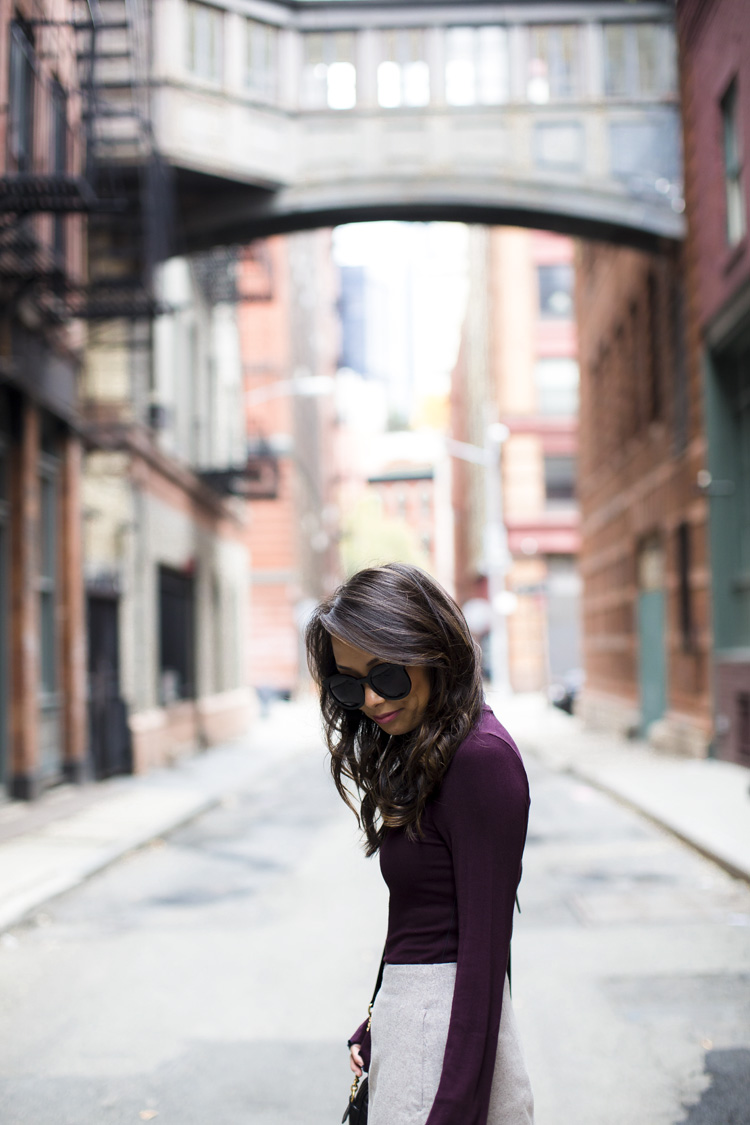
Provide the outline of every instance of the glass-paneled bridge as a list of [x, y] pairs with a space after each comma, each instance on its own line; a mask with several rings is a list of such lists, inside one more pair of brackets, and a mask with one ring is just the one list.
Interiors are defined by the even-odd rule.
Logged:
[[[95, 137], [100, 159], [131, 166], [142, 150], [144, 113], [152, 146], [171, 169], [180, 208], [183, 244], [190, 250], [267, 233], [369, 218], [454, 219], [536, 226], [636, 243], [683, 235], [680, 134], [671, 4], [652, 0], [516, 3], [362, 0], [296, 2], [281, 0], [99, 0], [94, 74], [98, 107]], [[134, 131], [124, 99], [140, 98], [140, 134]]]

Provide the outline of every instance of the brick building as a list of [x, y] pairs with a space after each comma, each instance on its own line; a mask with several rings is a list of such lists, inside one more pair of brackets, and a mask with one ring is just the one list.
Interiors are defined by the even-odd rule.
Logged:
[[409, 527], [425, 557], [425, 564], [430, 573], [436, 570], [435, 545], [435, 494], [434, 483], [435, 471], [432, 465], [401, 465], [388, 465], [368, 477], [368, 485], [371, 491], [379, 497], [381, 510], [385, 519], [404, 523]]
[[703, 380], [707, 450], [698, 466], [710, 527], [710, 586], [713, 628], [713, 680], [716, 754], [750, 766], [750, 247], [747, 228], [750, 211], [750, 178], [747, 161], [750, 150], [750, 14], [745, 0], [678, 0], [676, 11], [679, 43], [684, 134], [688, 244], [689, 309]]
[[705, 755], [711, 737], [709, 572], [707, 549], [707, 502], [696, 485], [706, 457], [700, 372], [689, 344], [685, 304], [683, 251], [676, 247], [656, 254], [586, 242], [579, 247], [577, 290], [581, 384], [581, 448], [579, 490], [582, 518], [581, 570], [583, 579], [584, 639], [586, 682], [581, 708], [589, 722], [649, 736], [664, 749], [695, 756]]
[[243, 253], [240, 282], [242, 301], [239, 320], [245, 397], [244, 422], [250, 449], [274, 459], [277, 475], [275, 488], [252, 502], [246, 540], [251, 553], [253, 590], [248, 644], [249, 682], [262, 693], [291, 694], [307, 674], [301, 632], [308, 607], [334, 587], [339, 578], [336, 461], [337, 434], [333, 390], [339, 347], [336, 271], [331, 258], [331, 231], [319, 230], [259, 241]]
[[244, 473], [246, 453], [242, 421], [242, 380], [236, 308], [235, 258], [232, 252], [218, 251], [194, 259], [172, 258], [158, 268], [156, 282], [161, 308], [155, 319], [99, 321], [90, 331], [82, 383], [87, 442], [83, 494], [85, 525], [84, 564], [87, 593], [92, 765], [98, 777], [131, 769], [141, 772], [244, 732], [253, 712], [245, 661], [249, 588], [249, 561], [246, 542], [246, 501], [225, 491], [223, 479]]
[[86, 752], [84, 600], [81, 573], [81, 448], [77, 382], [82, 350], [81, 323], [75, 319], [75, 300], [86, 278], [82, 211], [91, 189], [81, 176], [84, 162], [81, 81], [78, 66], [73, 4], [65, 0], [1, 0], [0, 11], [0, 157], [0, 637], [0, 781], [14, 797], [32, 798], [46, 785], [83, 776]]
[[487, 524], [492, 523], [486, 474], [494, 470], [455, 459], [453, 473], [457, 596], [462, 605], [471, 598], [488, 596], [488, 551], [500, 549], [506, 596], [509, 679], [514, 690], [537, 690], [575, 670], [580, 665], [577, 554], [579, 543], [579, 518], [575, 493], [578, 392], [577, 343], [573, 304], [573, 245], [569, 239], [544, 232], [499, 228], [473, 228], [470, 234], [471, 287], [459, 358], [452, 383], [452, 436], [481, 448], [486, 446], [488, 425], [499, 419], [509, 430], [499, 458], [503, 543], [493, 547], [486, 542]]

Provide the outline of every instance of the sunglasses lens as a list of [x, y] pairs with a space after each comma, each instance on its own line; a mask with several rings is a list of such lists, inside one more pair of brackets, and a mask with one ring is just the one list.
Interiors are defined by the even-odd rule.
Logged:
[[340, 674], [331, 677], [328, 682], [328, 687], [335, 700], [343, 707], [352, 709], [361, 707], [365, 699], [365, 693], [362, 684], [351, 676]]
[[412, 686], [411, 681], [406, 668], [400, 665], [384, 664], [373, 669], [370, 678], [372, 686], [379, 696], [389, 700], [395, 700], [403, 698], [410, 693]]

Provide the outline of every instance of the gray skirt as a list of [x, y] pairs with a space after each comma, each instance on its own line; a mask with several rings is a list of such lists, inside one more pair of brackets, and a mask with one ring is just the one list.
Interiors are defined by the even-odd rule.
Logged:
[[[369, 1125], [424, 1125], [438, 1089], [448, 1032], [456, 973], [456, 963], [418, 965], [386, 965], [381, 986], [373, 1009], [371, 1028], [371, 1065], [369, 1073]], [[497, 1052], [487, 1125], [533, 1125], [533, 1098], [519, 1038], [506, 976]]]

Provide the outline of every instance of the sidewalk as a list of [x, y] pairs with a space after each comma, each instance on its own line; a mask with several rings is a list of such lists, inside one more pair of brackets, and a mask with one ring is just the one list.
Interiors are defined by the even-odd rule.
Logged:
[[0, 930], [18, 922], [49, 899], [69, 889], [131, 851], [172, 830], [219, 804], [227, 795], [259, 785], [274, 772], [281, 760], [312, 751], [319, 742], [319, 717], [313, 699], [294, 704], [274, 703], [267, 718], [257, 719], [247, 736], [140, 777], [122, 777], [78, 787], [63, 786], [30, 805], [14, 801], [0, 807]]
[[[319, 744], [319, 720], [314, 699], [292, 704], [274, 703], [268, 718], [258, 720], [247, 737], [142, 777], [129, 777], [54, 791], [30, 806], [15, 802], [0, 807], [0, 930], [16, 923], [54, 896], [68, 890], [122, 856], [218, 805], [227, 795], [264, 783], [282, 760], [312, 751]], [[555, 771], [572, 773], [642, 812], [738, 876], [750, 881], [750, 770], [715, 760], [690, 760], [660, 756], [641, 742], [630, 742], [605, 733], [584, 730], [580, 721], [553, 708], [539, 695], [523, 695], [505, 699], [489, 696], [489, 700], [524, 752]]]
[[750, 881], [750, 770], [735, 764], [712, 759], [695, 760], [667, 756], [651, 749], [645, 742], [627, 740], [605, 732], [586, 730], [580, 721], [547, 704], [541, 695], [523, 695], [506, 698], [488, 696], [488, 700], [525, 755], [531, 755], [554, 771], [571, 773], [638, 810], [740, 878]]

